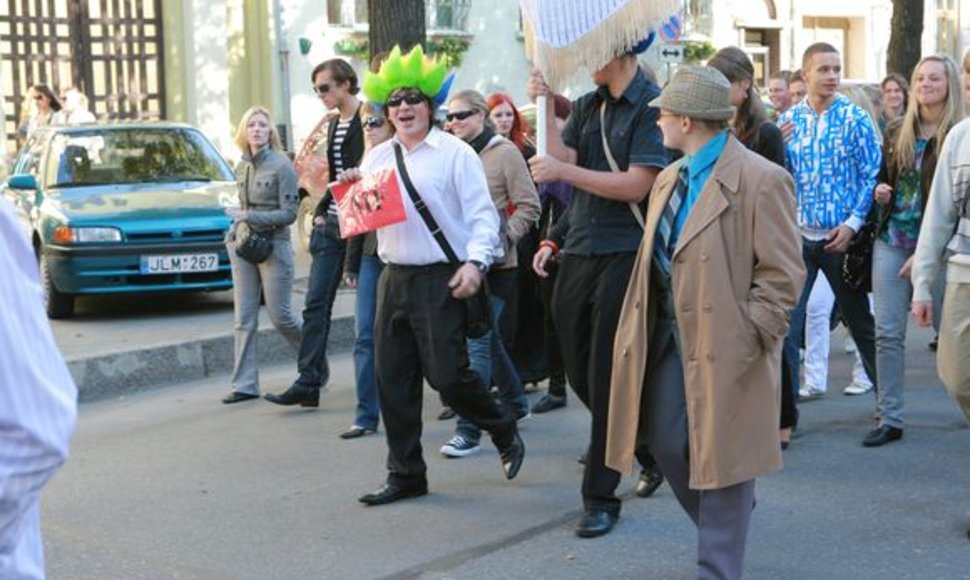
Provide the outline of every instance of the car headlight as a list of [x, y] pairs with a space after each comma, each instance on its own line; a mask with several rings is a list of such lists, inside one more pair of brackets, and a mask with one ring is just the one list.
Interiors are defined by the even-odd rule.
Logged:
[[80, 227], [60, 226], [54, 229], [53, 242], [62, 244], [81, 243], [107, 243], [122, 242], [122, 237], [121, 232], [118, 228], [104, 227]]

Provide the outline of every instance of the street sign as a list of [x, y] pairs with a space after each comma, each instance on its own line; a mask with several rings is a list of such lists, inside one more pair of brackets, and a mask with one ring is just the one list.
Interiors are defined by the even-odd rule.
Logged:
[[678, 14], [674, 14], [662, 23], [659, 29], [659, 34], [662, 40], [667, 43], [676, 43], [681, 37], [683, 30], [683, 22]]
[[658, 53], [661, 62], [669, 64], [678, 64], [682, 62], [684, 58], [684, 47], [682, 44], [674, 43], [672, 44], [661, 44], [658, 48]]

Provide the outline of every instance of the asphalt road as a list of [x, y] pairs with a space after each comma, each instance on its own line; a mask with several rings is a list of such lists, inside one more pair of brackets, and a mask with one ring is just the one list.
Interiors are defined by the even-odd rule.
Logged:
[[[51, 579], [357, 579], [380, 578], [474, 579], [692, 578], [697, 534], [665, 485], [650, 500], [629, 497], [635, 479], [626, 477], [619, 488], [626, 498], [620, 523], [608, 537], [578, 540], [571, 531], [579, 512], [580, 467], [575, 460], [586, 444], [587, 414], [572, 398], [569, 408], [533, 418], [522, 428], [528, 454], [519, 478], [506, 483], [491, 444], [474, 457], [449, 461], [436, 452], [455, 424], [436, 421], [438, 398], [428, 391], [424, 437], [431, 495], [375, 509], [362, 507], [355, 499], [383, 481], [386, 448], [381, 434], [346, 443], [335, 436], [351, 422], [354, 402], [350, 356], [333, 359], [335, 380], [318, 410], [288, 410], [259, 401], [226, 408], [217, 401], [226, 392], [223, 380], [182, 385], [126, 398], [83, 405], [70, 462], [45, 492], [42, 508], [49, 574]], [[749, 579], [970, 579], [970, 430], [937, 381], [925, 331], [913, 331], [909, 341], [907, 384], [908, 424], [904, 440], [878, 449], [864, 449], [859, 442], [872, 424], [873, 397], [843, 397], [840, 387], [848, 382], [851, 358], [837, 350], [832, 358], [830, 395], [802, 406], [802, 424], [780, 473], [759, 479], [745, 573]], [[292, 368], [265, 370], [263, 389], [276, 390], [292, 380]]]

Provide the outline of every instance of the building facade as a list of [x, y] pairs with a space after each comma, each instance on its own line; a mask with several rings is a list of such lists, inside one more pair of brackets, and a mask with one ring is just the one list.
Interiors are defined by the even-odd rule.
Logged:
[[[197, 124], [230, 158], [237, 156], [232, 140], [236, 122], [248, 106], [261, 103], [274, 112], [291, 148], [297, 148], [325, 111], [311, 90], [309, 75], [315, 65], [328, 58], [343, 57], [364, 71], [368, 17], [366, 0], [26, 0], [0, 4], [0, 102], [3, 106], [5, 151], [12, 154], [25, 96], [31, 84], [44, 83], [59, 91], [74, 85], [87, 95], [98, 118], [164, 118]], [[715, 46], [736, 45], [745, 49], [755, 61], [760, 81], [776, 70], [798, 68], [801, 53], [811, 42], [829, 41], [842, 51], [845, 78], [877, 81], [884, 76], [892, 10], [892, 0], [685, 0], [686, 40], [706, 40]], [[521, 104], [529, 69], [517, 0], [426, 0], [429, 42], [444, 51], [450, 50], [462, 59], [453, 87], [507, 91]], [[946, 52], [958, 58], [970, 41], [970, 0], [927, 0], [922, 53]], [[661, 64], [656, 47], [645, 58], [664, 80], [674, 67]], [[590, 87], [588, 74], [580, 74], [563, 92], [573, 96]]]

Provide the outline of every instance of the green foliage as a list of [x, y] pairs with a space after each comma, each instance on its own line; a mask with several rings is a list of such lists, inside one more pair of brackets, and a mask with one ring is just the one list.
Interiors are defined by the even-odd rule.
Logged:
[[[470, 46], [470, 40], [454, 36], [436, 36], [427, 38], [425, 45], [425, 49], [428, 55], [440, 57], [443, 61], [447, 68], [456, 68], [462, 64], [463, 56]], [[365, 61], [369, 60], [369, 40], [365, 37], [346, 37], [334, 42], [334, 50], [337, 54]]]
[[706, 60], [715, 54], [716, 50], [715, 46], [710, 41], [683, 41], [684, 56], [684, 60], [688, 62], [698, 62]]
[[466, 39], [457, 37], [447, 36], [438, 38], [429, 38], [426, 43], [427, 51], [431, 54], [441, 56], [448, 68], [456, 68], [460, 66], [462, 62], [464, 53], [467, 51], [470, 45], [470, 41]]

